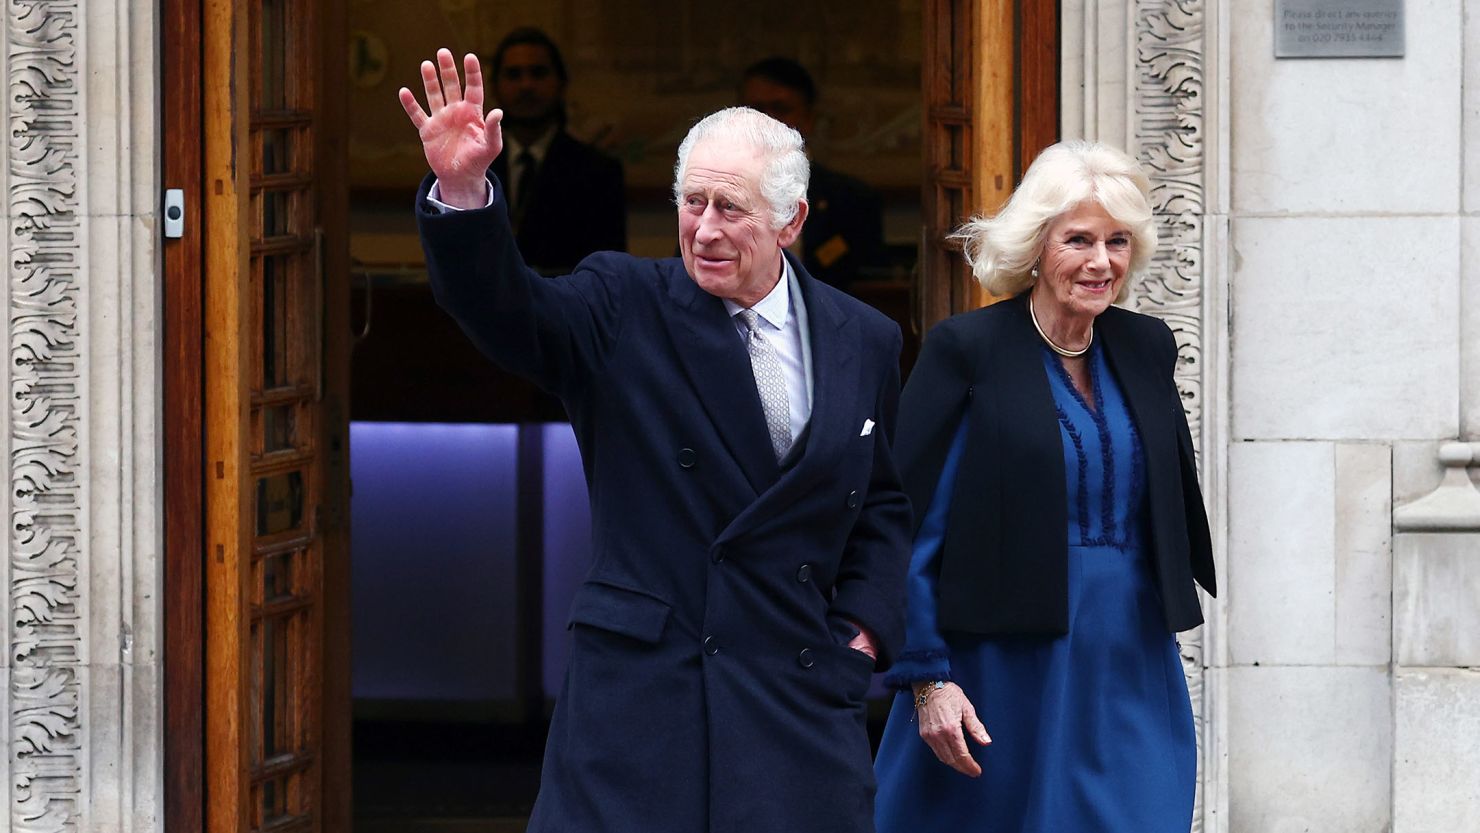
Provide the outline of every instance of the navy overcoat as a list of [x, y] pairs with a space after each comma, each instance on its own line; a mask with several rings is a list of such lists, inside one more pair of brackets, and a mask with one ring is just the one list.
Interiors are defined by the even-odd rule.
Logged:
[[526, 269], [514, 244], [498, 188], [491, 208], [438, 215], [426, 201], [430, 178], [418, 195], [417, 212], [435, 296], [488, 357], [559, 395], [568, 410], [580, 448], [591, 500], [595, 564], [572, 604], [573, 649], [552, 723], [531, 833], [815, 833], [872, 831], [873, 778], [863, 701], [875, 663], [846, 644], [845, 618], [863, 624], [881, 640], [881, 669], [900, 650], [911, 518], [890, 451], [898, 394], [899, 328], [875, 310], [807, 276], [795, 260], [809, 320], [815, 404], [798, 459], [783, 469], [774, 458], [745, 347], [720, 299], [699, 290], [677, 258], [653, 260], [612, 253], [593, 254], [569, 276], [544, 280]]

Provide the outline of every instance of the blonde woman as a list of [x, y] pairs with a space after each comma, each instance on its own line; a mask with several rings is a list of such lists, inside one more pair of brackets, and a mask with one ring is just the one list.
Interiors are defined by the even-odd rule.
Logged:
[[1001, 213], [960, 229], [974, 273], [986, 288], [1011, 300], [948, 319], [931, 332], [902, 397], [896, 456], [917, 517], [909, 579], [906, 646], [888, 678], [900, 689], [876, 760], [878, 832], [972, 829], [997, 833], [1184, 833], [1190, 827], [1196, 776], [1195, 729], [1174, 635], [1203, 621], [1194, 582], [1216, 591], [1211, 545], [1188, 429], [1172, 374], [1177, 352], [1171, 331], [1159, 320], [1114, 307], [1158, 245], [1146, 176], [1130, 156], [1101, 144], [1067, 141], [1043, 151]]

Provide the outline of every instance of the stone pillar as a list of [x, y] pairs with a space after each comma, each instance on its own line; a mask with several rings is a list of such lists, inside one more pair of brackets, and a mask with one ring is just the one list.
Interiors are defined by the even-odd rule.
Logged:
[[1480, 830], [1480, 494], [1466, 472], [1470, 465], [1480, 474], [1480, 444], [1447, 443], [1438, 454], [1445, 470], [1441, 484], [1431, 493], [1394, 511], [1393, 637], [1395, 650], [1394, 705], [1393, 833]]
[[[1123, 148], [1140, 159], [1152, 180], [1152, 201], [1162, 235], [1158, 254], [1130, 291], [1129, 307], [1164, 320], [1176, 335], [1179, 351], [1176, 379], [1199, 454], [1200, 473], [1219, 561], [1220, 583], [1227, 583], [1220, 557], [1226, 548], [1227, 388], [1226, 280], [1228, 227], [1226, 142], [1227, 74], [1226, 29], [1217, 0], [1066, 0], [1061, 5], [1061, 121], [1064, 138], [1096, 139]], [[1223, 830], [1227, 799], [1224, 631], [1225, 605], [1204, 597], [1205, 625], [1179, 637], [1196, 724], [1199, 752], [1199, 788], [1192, 831]]]
[[8, 592], [0, 602], [8, 648], [0, 662], [0, 696], [5, 712], [0, 777], [9, 793], [2, 829], [17, 831], [147, 831], [161, 829], [160, 515], [159, 266], [155, 220], [159, 192], [156, 3], [11, 0], [5, 5], [4, 74], [7, 139], [0, 189], [7, 199], [6, 277], [3, 293], [10, 337], [3, 406], [10, 474], [3, 569]]

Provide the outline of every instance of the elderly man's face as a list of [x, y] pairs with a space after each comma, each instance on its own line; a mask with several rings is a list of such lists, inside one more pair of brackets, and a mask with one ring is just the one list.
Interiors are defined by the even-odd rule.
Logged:
[[814, 123], [814, 113], [801, 92], [761, 76], [752, 76], [743, 82], [740, 92], [740, 103], [767, 115], [797, 130], [805, 140], [810, 136]]
[[548, 49], [538, 44], [515, 44], [506, 49], [494, 83], [496, 96], [506, 118], [515, 122], [529, 123], [546, 121], [554, 117], [556, 109], [563, 99], [564, 87], [554, 66]]
[[800, 203], [796, 219], [780, 230], [772, 229], [770, 207], [761, 194], [760, 186], [765, 160], [756, 150], [743, 141], [712, 137], [692, 147], [680, 189], [680, 204], [678, 210], [680, 249], [687, 272], [704, 291], [748, 308], [763, 298], [775, 285], [781, 273], [781, 250], [797, 240], [806, 214], [806, 203]]

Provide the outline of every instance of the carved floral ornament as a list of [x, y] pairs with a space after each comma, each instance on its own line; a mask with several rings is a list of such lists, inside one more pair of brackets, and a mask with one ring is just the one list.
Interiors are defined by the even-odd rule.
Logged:
[[[1131, 291], [1136, 310], [1162, 318], [1174, 332], [1179, 356], [1175, 374], [1196, 447], [1201, 451], [1204, 414], [1202, 305], [1204, 282], [1202, 242], [1205, 207], [1204, 60], [1205, 6], [1202, 0], [1137, 0], [1134, 6], [1135, 36], [1134, 95], [1131, 122], [1140, 159], [1147, 169], [1152, 184], [1151, 201], [1163, 239], [1155, 257]], [[1181, 635], [1179, 642], [1192, 705], [1199, 758], [1202, 762], [1207, 738], [1203, 627]], [[1191, 830], [1198, 833], [1204, 829], [1204, 791], [1200, 777]]]
[[79, 578], [82, 554], [79, 434], [82, 355], [78, 329], [79, 264], [83, 239], [76, 194], [79, 133], [79, 76], [76, 54], [79, 3], [12, 0], [6, 7], [9, 138], [7, 142], [10, 396], [7, 406], [10, 432], [11, 510], [8, 553], [10, 678], [8, 689], [10, 797], [7, 829], [35, 833], [76, 829], [81, 798], [81, 663], [83, 635]]

